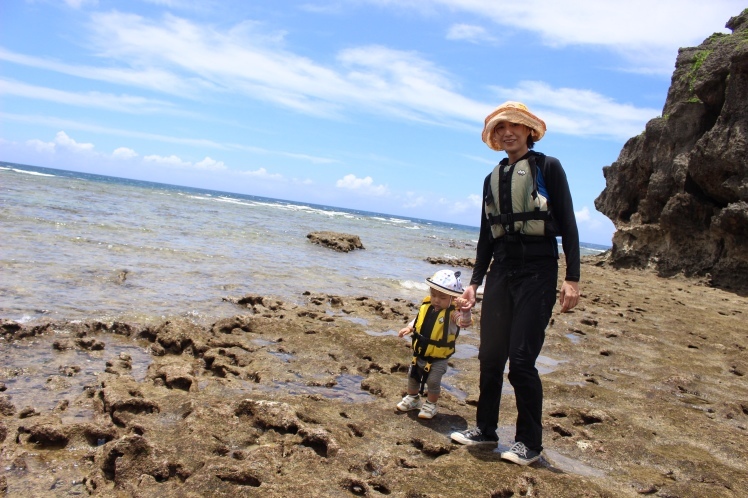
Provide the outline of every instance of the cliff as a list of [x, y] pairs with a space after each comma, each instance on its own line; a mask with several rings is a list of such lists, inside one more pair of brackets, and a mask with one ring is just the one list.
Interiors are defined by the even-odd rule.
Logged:
[[616, 227], [609, 262], [618, 267], [654, 267], [663, 277], [679, 273], [691, 276], [705, 276], [715, 286], [745, 290], [748, 286], [748, 8], [725, 24], [732, 34], [715, 33], [696, 48], [680, 48], [662, 116], [649, 121], [644, 132], [625, 144], [616, 162], [603, 169], [607, 186], [594, 203], [596, 208], [611, 219]]

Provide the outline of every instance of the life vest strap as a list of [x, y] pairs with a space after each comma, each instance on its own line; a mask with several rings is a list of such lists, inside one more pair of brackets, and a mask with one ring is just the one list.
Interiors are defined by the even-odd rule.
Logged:
[[547, 221], [552, 219], [551, 212], [549, 211], [543, 211], [536, 209], [532, 211], [517, 213], [503, 213], [498, 215], [494, 215], [489, 213], [485, 214], [492, 225], [510, 225], [516, 222], [521, 222], [533, 220], [540, 220]]
[[414, 378], [419, 384], [419, 395], [423, 396], [424, 394], [427, 381], [430, 371], [432, 364], [433, 359], [427, 359], [427, 361], [423, 368], [418, 368], [417, 361], [418, 357], [414, 356], [412, 360], [412, 364], [410, 376]]

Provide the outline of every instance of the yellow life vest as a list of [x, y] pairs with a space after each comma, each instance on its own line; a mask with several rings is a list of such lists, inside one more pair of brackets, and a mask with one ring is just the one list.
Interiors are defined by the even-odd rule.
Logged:
[[453, 305], [439, 312], [431, 330], [423, 330], [427, 312], [431, 305], [430, 297], [426, 297], [420, 307], [415, 323], [415, 330], [413, 334], [412, 343], [414, 354], [413, 362], [419, 357], [429, 360], [434, 359], [449, 358], [455, 351], [455, 346], [456, 340], [459, 334], [459, 326], [455, 334], [449, 334], [450, 315], [455, 309]]
[[497, 238], [507, 235], [520, 235], [543, 236], [549, 235], [546, 229], [546, 224], [552, 219], [548, 199], [538, 192], [536, 159], [541, 164], [545, 156], [532, 154], [527, 158], [521, 160], [514, 164], [510, 164], [505, 160], [496, 166], [487, 180], [487, 184], [484, 192], [485, 214], [491, 226], [492, 237]]

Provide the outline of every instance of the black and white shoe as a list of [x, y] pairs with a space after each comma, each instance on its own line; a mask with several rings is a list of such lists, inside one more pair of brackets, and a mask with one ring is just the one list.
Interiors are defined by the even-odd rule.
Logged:
[[494, 445], [498, 443], [498, 437], [494, 434], [493, 438], [489, 437], [485, 434], [477, 427], [463, 431], [453, 432], [450, 436], [451, 440], [457, 443], [465, 445]]
[[523, 466], [528, 465], [540, 459], [540, 453], [526, 447], [524, 443], [520, 442], [516, 442], [509, 450], [501, 453], [501, 458]]

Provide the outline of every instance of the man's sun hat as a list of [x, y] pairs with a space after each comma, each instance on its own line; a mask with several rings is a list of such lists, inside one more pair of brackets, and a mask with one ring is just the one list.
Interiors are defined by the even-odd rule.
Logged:
[[459, 271], [455, 272], [448, 270], [439, 270], [431, 277], [426, 279], [426, 283], [431, 287], [437, 290], [454, 297], [460, 297], [464, 291], [460, 278], [461, 273]]
[[492, 149], [498, 151], [502, 151], [504, 146], [495, 138], [494, 130], [497, 124], [502, 121], [526, 125], [532, 130], [531, 135], [534, 142], [539, 141], [544, 135], [546, 131], [546, 126], [543, 120], [531, 113], [525, 105], [519, 102], [507, 101], [500, 105], [485, 118], [485, 124], [481, 139]]

